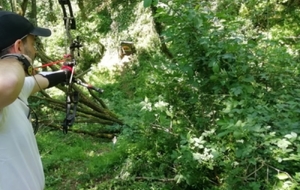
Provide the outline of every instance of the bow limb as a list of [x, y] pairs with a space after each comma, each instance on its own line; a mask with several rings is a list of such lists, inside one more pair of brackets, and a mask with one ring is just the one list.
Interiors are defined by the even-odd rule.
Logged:
[[63, 13], [63, 18], [66, 31], [67, 40], [66, 43], [65, 48], [66, 46], [66, 50], [65, 51], [67, 55], [68, 51], [67, 53], [67, 48], [68, 44], [71, 52], [70, 53], [73, 59], [74, 56], [73, 51], [74, 53], [74, 48], [72, 48], [73, 40], [71, 35], [70, 30], [76, 30], [76, 23], [75, 18], [73, 14], [73, 12], [70, 0], [58, 0], [61, 6]]
[[[64, 19], [64, 23], [67, 28], [68, 25], [68, 29], [67, 30], [73, 29], [74, 31], [76, 28], [76, 24], [75, 19], [74, 17], [72, 8], [70, 0], [58, 0], [62, 8], [63, 12]], [[66, 7], [68, 7], [68, 13], [66, 8]], [[68, 15], [69, 12], [69, 17]]]

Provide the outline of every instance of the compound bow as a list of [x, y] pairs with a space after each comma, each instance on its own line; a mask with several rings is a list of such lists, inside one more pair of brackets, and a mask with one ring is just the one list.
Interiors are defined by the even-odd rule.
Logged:
[[[62, 124], [64, 133], [67, 133], [70, 126], [72, 126], [75, 121], [77, 106], [79, 99], [79, 93], [72, 87], [74, 83], [78, 84], [92, 90], [102, 93], [104, 91], [89, 84], [84, 83], [79, 79], [74, 77], [75, 69], [77, 64], [74, 53], [76, 49], [78, 53], [77, 55], [80, 56], [79, 52], [81, 47], [83, 47], [79, 37], [75, 39], [72, 38], [70, 30], [76, 30], [76, 24], [70, 0], [58, 0], [62, 8], [63, 13], [63, 17], [66, 33], [67, 38], [66, 47], [66, 52], [64, 65], [66, 65], [72, 68], [72, 71], [68, 81], [66, 83], [67, 87], [66, 94], [66, 116]], [[67, 46], [69, 44], [69, 52], [68, 54]]]

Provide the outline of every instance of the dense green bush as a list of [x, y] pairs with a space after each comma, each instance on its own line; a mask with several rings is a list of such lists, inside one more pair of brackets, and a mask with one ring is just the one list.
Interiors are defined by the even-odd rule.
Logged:
[[[154, 176], [164, 178], [174, 178], [175, 182], [182, 188], [209, 189], [291, 189], [296, 187], [299, 181], [299, 168], [296, 163], [299, 159], [299, 116], [300, 100], [298, 80], [297, 50], [292, 47], [296, 44], [289, 44], [282, 40], [285, 36], [278, 33], [283, 30], [289, 30], [285, 27], [276, 25], [276, 20], [268, 24], [269, 20], [260, 23], [264, 26], [257, 26], [257, 18], [263, 18], [260, 14], [272, 14], [277, 17], [276, 11], [271, 12], [267, 7], [278, 7], [274, 2], [256, 4], [262, 11], [248, 13], [257, 16], [247, 18], [244, 11], [251, 10], [250, 4], [237, 3], [232, 8], [221, 3], [216, 7], [213, 2], [175, 0], [158, 7], [156, 21], [162, 23], [164, 27], [163, 36], [174, 57], [171, 61], [158, 55], [152, 57], [152, 64], [140, 64], [139, 73], [139, 83], [143, 83], [142, 91], [136, 90], [140, 97], [143, 93], [146, 97], [142, 104], [144, 113], [141, 121], [139, 133], [140, 139], [139, 145], [130, 151], [130, 156], [134, 160], [139, 160], [133, 168], [137, 176]], [[285, 32], [292, 35], [298, 27]], [[146, 62], [140, 57], [140, 62]]]

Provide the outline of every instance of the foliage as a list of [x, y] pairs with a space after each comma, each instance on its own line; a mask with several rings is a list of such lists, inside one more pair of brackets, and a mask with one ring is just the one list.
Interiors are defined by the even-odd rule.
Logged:
[[[179, 186], [183, 188], [194, 188], [205, 187], [209, 189], [291, 189], [298, 185], [298, 174], [299, 168], [293, 163], [297, 160], [299, 139], [299, 89], [297, 77], [299, 70], [296, 60], [298, 55], [297, 50], [292, 48], [295, 44], [289, 44], [281, 40], [287, 36], [280, 36], [278, 30], [285, 30], [285, 34], [295, 34], [299, 27], [288, 31], [285, 25], [281, 26], [276, 25], [277, 20], [268, 19], [264, 22], [258, 22], [265, 25], [257, 26], [257, 18], [265, 18], [258, 15], [267, 13], [282, 17], [276, 11], [272, 12], [267, 7], [278, 7], [274, 2], [244, 5], [237, 2], [234, 8], [224, 11], [225, 1], [216, 7], [213, 2], [186, 1], [178, 0], [158, 7], [157, 20], [165, 25], [164, 36], [165, 40], [174, 56], [174, 60], [167, 60], [162, 57], [152, 56], [150, 65], [147, 60], [141, 64], [142, 56], [138, 58], [140, 60], [139, 75], [144, 77], [136, 79], [132, 78], [133, 82], [143, 83], [141, 92], [136, 86], [135, 93], [138, 97], [144, 94], [142, 122], [138, 133], [142, 133], [138, 144], [143, 147], [130, 154], [133, 160], [142, 159], [141, 163], [146, 163], [151, 168], [135, 163], [135, 170], [141, 175], [152, 176], [156, 167], [158, 172], [153, 175], [165, 178], [172, 176]], [[240, 8], [252, 10], [250, 5], [261, 7], [262, 12], [256, 12], [257, 16], [248, 18]], [[146, 7], [150, 6], [149, 1], [144, 1]], [[286, 25], [293, 24], [286, 19]]]
[[[103, 98], [110, 108], [126, 121], [115, 147], [106, 149], [107, 142], [98, 143], [98, 139], [92, 139], [74, 135], [62, 137], [52, 132], [37, 136], [42, 153], [49, 189], [63, 189], [75, 187], [85, 189], [247, 189], [296, 189], [300, 181], [299, 165], [300, 155], [299, 119], [300, 113], [299, 58], [298, 19], [299, 5], [291, 1], [246, 1], [240, 0], [204, 1], [192, 0], [154, 1], [144, 0], [139, 3], [145, 7], [143, 14], [148, 14], [150, 9], [157, 8], [152, 21], [162, 26], [161, 43], [166, 44], [172, 54], [171, 59], [158, 49], [157, 37], [150, 38], [147, 45], [142, 43], [151, 32], [140, 30], [128, 30], [137, 45], [137, 54], [131, 57], [131, 61], [115, 73], [94, 70], [90, 80], [101, 83], [105, 91]], [[138, 22], [136, 17], [141, 18], [137, 1], [123, 2], [112, 1], [98, 6], [88, 23], [79, 20], [79, 26], [88, 26], [92, 31], [81, 29], [91, 47], [87, 50], [83, 59], [92, 62], [97, 62], [87, 52], [97, 47], [98, 38], [117, 39], [136, 23], [148, 25], [152, 23], [145, 20]], [[62, 143], [51, 149], [53, 137], [60, 141], [64, 138], [70, 138], [66, 145]], [[117, 22], [119, 31], [110, 28], [112, 22]], [[87, 8], [91, 10], [97, 2], [93, 1]], [[92, 51], [92, 55], [96, 55], [98, 51]], [[93, 156], [87, 156], [94, 150]], [[93, 128], [93, 124], [86, 124]]]

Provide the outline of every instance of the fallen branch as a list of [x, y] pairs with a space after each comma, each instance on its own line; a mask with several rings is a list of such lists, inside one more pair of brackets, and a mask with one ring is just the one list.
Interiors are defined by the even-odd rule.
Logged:
[[[109, 139], [113, 139], [116, 135], [117, 137], [117, 133], [107, 133], [91, 132], [78, 129], [70, 128], [67, 130], [75, 133], [78, 133], [86, 135], [91, 135], [89, 136], [104, 138]], [[54, 125], [55, 124], [51, 124], [46, 126], [59, 130], [63, 131], [62, 130], [64, 129], [60, 126]]]
[[167, 182], [172, 182], [176, 180], [173, 178], [164, 178], [160, 179], [162, 178], [147, 177], [135, 177], [135, 179], [140, 180], [154, 181]]

